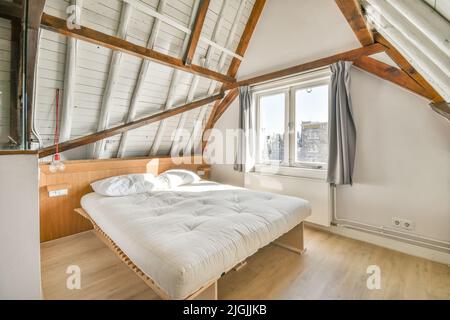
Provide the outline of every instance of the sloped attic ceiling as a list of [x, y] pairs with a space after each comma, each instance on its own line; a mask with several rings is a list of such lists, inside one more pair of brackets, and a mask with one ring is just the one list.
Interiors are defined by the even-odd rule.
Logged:
[[[42, 29], [40, 42], [36, 83], [35, 132], [41, 147], [52, 145], [54, 141], [56, 89], [60, 90], [60, 107], [63, 111], [69, 103], [73, 107], [69, 118], [61, 118], [61, 141], [77, 138], [100, 130], [102, 125], [109, 127], [124, 123], [128, 120], [141, 118], [171, 107], [205, 97], [219, 91], [220, 83], [181, 71], [153, 62], [146, 62], [132, 55], [120, 54], [119, 58], [109, 49]], [[191, 29], [200, 0], [77, 0], [82, 9], [80, 15], [82, 25], [110, 35], [118, 36], [137, 45], [147, 46], [165, 54], [179, 58], [183, 57], [190, 35], [163, 20], [155, 19], [148, 11], [156, 11], [168, 18], [176, 25]], [[174, 134], [177, 128], [183, 128], [185, 132], [180, 149], [199, 145], [203, 128], [213, 107], [208, 105], [129, 132], [125, 135], [118, 135], [97, 144], [97, 154], [93, 145], [70, 152], [66, 157], [71, 159], [99, 157], [104, 158], [168, 155], [172, 147]], [[211, 0], [193, 63], [226, 74], [232, 58], [229, 52], [235, 52], [255, 1], [251, 0]], [[56, 0], [46, 0], [45, 13], [65, 19], [67, 7], [76, 1]], [[210, 40], [229, 51], [224, 51], [210, 45], [204, 39]], [[108, 111], [105, 118], [104, 112], [105, 105]], [[130, 108], [134, 110], [130, 119]]]
[[[62, 36], [43, 30], [37, 79], [37, 102], [35, 128], [42, 147], [53, 144], [55, 92], [57, 88], [62, 89], [62, 109], [68, 104], [73, 106], [72, 115], [62, 118], [62, 141], [75, 138], [141, 117], [212, 94], [218, 90], [218, 85], [210, 80], [182, 72], [175, 72], [172, 68], [148, 62], [148, 71], [141, 59], [123, 54], [118, 57], [108, 49]], [[146, 46], [175, 57], [181, 58], [186, 48], [189, 33], [181, 30], [191, 30], [199, 0], [97, 0], [84, 2], [81, 12], [81, 24], [104, 33], [117, 36], [141, 46]], [[173, 147], [175, 129], [181, 127], [187, 130], [189, 136], [180, 149], [200, 145], [201, 132], [211, 112], [211, 106], [206, 106], [124, 134], [110, 138], [94, 147], [71, 150], [69, 158], [124, 157], [168, 154]], [[255, 0], [212, 0], [207, 11], [206, 22], [202, 30], [202, 37], [193, 62], [224, 73], [230, 63], [232, 52], [234, 52], [254, 4]], [[297, 59], [301, 61], [325, 53], [338, 52], [345, 48], [359, 46], [333, 0], [324, 0], [319, 3], [311, 0], [304, 0], [301, 5], [319, 9], [302, 17], [318, 19], [319, 25], [323, 7], [334, 12], [333, 30], [346, 29], [348, 35], [344, 37], [342, 32], [336, 37], [334, 32], [330, 42], [320, 39], [310, 46], [310, 41], [302, 42], [302, 50]], [[271, 59], [263, 68], [275, 68], [273, 60], [283, 63], [291, 63], [283, 58], [286, 52], [280, 52], [280, 46], [270, 43], [271, 52], [276, 49], [275, 59], [265, 50], [257, 50], [257, 56]], [[68, 2], [63, 0], [48, 0], [45, 12], [65, 19]], [[440, 0], [431, 1], [434, 9], [427, 6], [435, 15], [438, 10], [445, 18], [446, 6], [438, 5]], [[333, 42], [337, 37], [343, 48], [331, 44], [323, 51], [323, 43]], [[384, 53], [373, 58], [395, 65]], [[445, 97], [445, 77], [436, 77], [444, 86], [439, 87], [441, 94]], [[158, 11], [166, 18], [155, 20], [150, 12]], [[224, 51], [208, 45], [209, 40], [228, 49]], [[240, 76], [253, 73], [245, 68], [245, 62]], [[370, 3], [378, 0], [362, 1], [368, 12]], [[431, 75], [428, 79], [437, 88], [436, 78]], [[305, 56], [304, 49], [319, 48]], [[407, 3], [419, 3], [424, 6], [426, 0], [415, 0]], [[295, 38], [288, 41], [299, 42], [297, 29]], [[330, 30], [330, 21], [327, 17], [325, 27]], [[294, 0], [286, 0], [286, 6], [291, 3], [299, 4]], [[266, 10], [270, 10], [270, 5], [274, 1], [269, 1]], [[296, 54], [291, 49], [287, 55]], [[280, 35], [280, 39], [286, 39], [286, 35]], [[249, 53], [246, 62], [252, 60]], [[71, 0], [73, 4], [82, 0]], [[422, 72], [421, 65], [416, 68]]]

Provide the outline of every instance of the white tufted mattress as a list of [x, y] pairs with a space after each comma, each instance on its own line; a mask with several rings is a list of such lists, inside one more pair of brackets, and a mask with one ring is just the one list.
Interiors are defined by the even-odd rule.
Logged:
[[291, 229], [311, 214], [310, 203], [303, 199], [255, 191], [204, 181], [193, 184], [179, 187], [166, 191], [121, 197], [108, 197], [93, 193], [85, 195], [81, 201], [82, 207], [98, 225], [124, 252], [134, 263], [163, 289], [171, 298], [182, 299], [197, 291], [201, 286], [218, 277]]

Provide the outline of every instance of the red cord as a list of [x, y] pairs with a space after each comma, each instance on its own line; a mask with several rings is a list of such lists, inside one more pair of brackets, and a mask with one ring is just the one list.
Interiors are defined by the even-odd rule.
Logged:
[[56, 144], [56, 149], [55, 160], [60, 160], [59, 149], [59, 91], [61, 90], [57, 89], [56, 90], [56, 105], [55, 110], [56, 116], [55, 114], [56, 120], [55, 130], [54, 141], [55, 146]]

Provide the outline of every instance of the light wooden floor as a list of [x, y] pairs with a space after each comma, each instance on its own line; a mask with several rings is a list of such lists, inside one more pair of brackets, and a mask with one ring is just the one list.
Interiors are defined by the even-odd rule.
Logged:
[[[450, 267], [361, 242], [307, 227], [305, 235], [307, 251], [302, 257], [284, 249], [271, 245], [261, 250], [248, 260], [247, 266], [237, 272], [231, 272], [219, 280], [219, 299], [450, 299]], [[49, 299], [157, 299], [156, 295], [136, 276], [91, 232], [81, 234], [56, 240], [42, 244], [42, 275], [44, 298]], [[81, 269], [81, 290], [66, 290], [66, 268], [70, 265], [78, 265]], [[367, 277], [366, 270], [368, 266], [376, 264], [381, 267], [381, 290], [368, 290], [366, 286]]]

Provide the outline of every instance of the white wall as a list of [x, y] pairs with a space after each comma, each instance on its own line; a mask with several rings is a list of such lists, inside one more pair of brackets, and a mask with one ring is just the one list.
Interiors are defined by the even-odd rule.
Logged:
[[[222, 183], [244, 187], [244, 174], [234, 171], [232, 165], [224, 164], [213, 164], [211, 172], [211, 177], [214, 181], [218, 181]], [[225, 130], [228, 128], [235, 129], [233, 128], [238, 128], [238, 99], [236, 99], [229, 107], [216, 124], [215, 128], [221, 131], [223, 136], [225, 136]]]
[[[426, 100], [395, 85], [355, 69], [352, 73], [352, 94], [358, 134], [355, 175], [355, 184], [351, 187], [340, 187], [337, 192], [337, 214], [339, 218], [351, 219], [380, 226], [390, 226], [392, 217], [396, 216], [414, 220], [415, 234], [450, 242], [450, 124], [431, 110]], [[314, 1], [310, 0], [299, 1], [291, 0], [276, 1], [269, 0], [251, 42], [240, 72], [242, 78], [321, 57], [340, 51], [346, 51], [360, 45], [333, 0]], [[309, 181], [300, 181], [296, 184], [286, 183], [286, 179], [274, 177], [264, 183], [272, 191], [301, 195], [312, 202], [313, 208], [323, 206], [320, 191], [314, 191], [317, 185]], [[215, 180], [237, 185], [255, 186], [254, 180], [234, 172], [231, 165], [213, 165], [212, 176]], [[238, 105], [235, 101], [216, 124], [217, 129], [236, 128], [238, 124]], [[280, 185], [283, 190], [276, 190]]]
[[359, 43], [333, 0], [268, 0], [256, 28], [243, 62], [239, 69], [238, 78], [244, 78], [266, 72], [275, 71], [285, 67], [310, 61], [317, 58], [326, 57], [344, 51], [360, 47]]
[[5, 155], [0, 157], [0, 286], [0, 299], [41, 299], [40, 265], [39, 209], [38, 190], [38, 160], [36, 155]]
[[354, 178], [355, 184], [351, 187], [339, 187], [337, 191], [337, 211], [339, 218], [353, 219], [366, 223], [385, 226], [390, 226], [392, 217], [396, 216], [411, 219], [415, 224], [414, 233], [450, 242], [450, 123], [430, 109], [427, 100], [357, 69], [352, 74], [352, 96], [357, 129], [357, 147]]
[[[445, 241], [450, 241], [450, 126], [449, 122], [432, 111], [426, 100], [397, 86], [356, 69], [352, 73], [352, 96], [357, 129], [357, 152], [353, 186], [339, 187], [337, 191], [337, 214], [339, 218], [349, 219], [378, 226], [391, 226], [392, 217], [400, 217], [412, 220], [415, 226], [412, 233]], [[319, 211], [319, 222], [326, 211], [323, 203], [324, 191], [315, 181], [301, 180], [294, 184], [284, 177], [263, 177], [247, 176], [234, 172], [231, 165], [213, 165], [212, 176], [215, 181], [305, 197], [313, 203], [313, 211]], [[238, 110], [236, 101], [217, 123], [216, 129], [237, 128]]]

